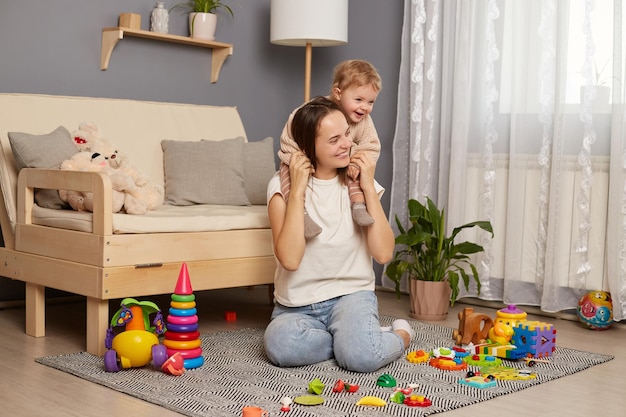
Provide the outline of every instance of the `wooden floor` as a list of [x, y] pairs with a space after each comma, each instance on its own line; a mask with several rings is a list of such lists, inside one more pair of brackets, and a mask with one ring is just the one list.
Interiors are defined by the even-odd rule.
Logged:
[[[34, 361], [36, 357], [84, 351], [85, 304], [83, 300], [73, 299], [64, 303], [48, 303], [47, 337], [34, 338], [24, 335], [24, 308], [8, 308], [0, 311], [0, 415], [16, 417], [44, 416], [49, 417], [102, 417], [156, 416], [163, 417], [181, 416], [176, 413], [39, 364]], [[529, 319], [540, 319], [554, 324], [557, 329], [557, 344], [570, 348], [614, 355], [614, 360], [574, 375], [479, 404], [438, 415], [443, 416], [592, 416], [615, 417], [626, 416], [626, 325], [618, 325], [607, 331], [589, 331], [575, 321], [529, 316]], [[196, 294], [202, 332], [262, 326], [266, 324], [271, 310], [265, 286], [252, 289], [238, 289], [211, 291]], [[394, 293], [378, 292], [381, 314], [407, 318], [408, 299], [396, 300]], [[457, 303], [446, 321], [438, 324], [458, 327], [457, 312], [468, 305]], [[169, 304], [169, 296], [150, 298], [164, 310]], [[237, 312], [237, 322], [226, 322], [223, 315], [227, 309]], [[495, 318], [495, 309], [475, 307], [476, 311], [484, 312]], [[119, 302], [110, 304], [113, 312], [119, 307]]]

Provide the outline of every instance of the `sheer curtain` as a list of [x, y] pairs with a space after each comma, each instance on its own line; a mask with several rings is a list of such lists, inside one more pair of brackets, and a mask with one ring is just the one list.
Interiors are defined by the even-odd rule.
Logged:
[[[390, 213], [393, 225], [396, 214], [404, 224], [407, 219], [406, 201], [411, 197], [423, 201], [427, 195], [447, 210], [448, 227], [476, 220], [491, 220], [496, 237], [492, 240], [476, 231], [460, 236], [482, 243], [486, 251], [476, 258], [482, 285], [480, 298], [540, 307], [548, 313], [575, 308], [579, 297], [588, 290], [603, 290], [611, 292], [617, 321], [626, 316], [626, 175], [625, 50], [623, 29], [626, 18], [620, 0], [523, 0], [405, 0], [397, 124], [393, 147], [394, 165]], [[384, 276], [383, 285], [392, 289], [393, 284]], [[474, 288], [464, 295], [476, 296]]]

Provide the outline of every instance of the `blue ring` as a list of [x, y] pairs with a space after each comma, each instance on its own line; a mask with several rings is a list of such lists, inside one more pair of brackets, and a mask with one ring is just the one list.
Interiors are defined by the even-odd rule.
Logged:
[[192, 332], [198, 330], [199, 326], [199, 324], [197, 323], [185, 325], [180, 325], [172, 324], [168, 323], [166, 327], [168, 331], [181, 333], [185, 333]]
[[185, 309], [173, 308], [169, 308], [169, 314], [174, 316], [183, 317], [193, 316], [193, 315], [197, 314], [197, 309], [195, 308]]
[[184, 359], [184, 365], [185, 369], [194, 369], [199, 367], [203, 365], [204, 364], [204, 360], [203, 356], [199, 356], [195, 358], [192, 358]]

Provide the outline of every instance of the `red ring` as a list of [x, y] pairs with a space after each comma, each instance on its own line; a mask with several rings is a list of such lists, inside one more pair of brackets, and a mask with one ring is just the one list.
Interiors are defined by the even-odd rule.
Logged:
[[200, 336], [200, 332], [198, 331], [182, 333], [176, 332], [166, 331], [164, 335], [165, 339], [170, 340], [181, 340], [179, 341], [193, 340], [198, 339]]

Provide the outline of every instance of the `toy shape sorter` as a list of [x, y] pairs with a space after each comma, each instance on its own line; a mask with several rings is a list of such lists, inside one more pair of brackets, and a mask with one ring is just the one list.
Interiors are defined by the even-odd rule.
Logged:
[[489, 330], [489, 339], [491, 343], [474, 347], [474, 353], [491, 355], [506, 359], [515, 360], [527, 357], [539, 358], [552, 356], [556, 346], [556, 329], [552, 324], [539, 321], [528, 321], [526, 313], [512, 304], [497, 311], [493, 325]]
[[554, 353], [556, 345], [556, 330], [552, 324], [538, 321], [526, 321], [524, 322], [518, 322], [515, 327], [512, 339], [512, 343], [517, 349], [521, 349], [525, 351], [534, 358], [549, 357]]

